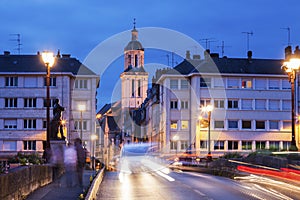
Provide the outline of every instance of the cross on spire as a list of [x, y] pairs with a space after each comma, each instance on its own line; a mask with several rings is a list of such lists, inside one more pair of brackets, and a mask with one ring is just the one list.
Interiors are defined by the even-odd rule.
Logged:
[[135, 30], [136, 26], [136, 18], [134, 18], [134, 23], [133, 21], [134, 28]]

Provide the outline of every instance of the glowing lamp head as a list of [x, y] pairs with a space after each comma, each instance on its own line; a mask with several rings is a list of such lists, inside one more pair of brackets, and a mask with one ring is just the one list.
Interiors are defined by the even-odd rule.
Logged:
[[201, 109], [205, 112], [211, 112], [213, 110], [213, 106], [209, 104], [209, 105], [206, 106]]
[[291, 58], [290, 60], [283, 63], [283, 68], [287, 73], [292, 71], [293, 70], [298, 70], [300, 66], [300, 59], [298, 58]]
[[91, 140], [94, 141], [98, 138], [98, 136], [94, 134], [91, 135]]
[[85, 111], [86, 108], [85, 105], [81, 104], [83, 105], [79, 105], [78, 107], [79, 111]]
[[46, 65], [50, 67], [51, 67], [53, 66], [55, 62], [55, 58], [53, 52], [45, 51], [42, 53], [42, 57], [43, 61], [45, 64]]

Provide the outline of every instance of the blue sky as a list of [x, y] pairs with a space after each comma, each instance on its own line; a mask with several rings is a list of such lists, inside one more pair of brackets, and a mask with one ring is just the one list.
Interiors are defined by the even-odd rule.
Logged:
[[[300, 0], [253, 0], [249, 1], [237, 0], [192, 0], [188, 1], [172, 0], [134, 0], [122, 1], [112, 0], [108, 1], [100, 0], [78, 0], [74, 1], [68, 0], [28, 0], [24, 1], [12, 0], [0, 0], [0, 52], [8, 50], [16, 55], [17, 41], [10, 41], [17, 38], [12, 34], [21, 33], [21, 54], [34, 54], [45, 49], [56, 51], [60, 49], [62, 53], [68, 53], [82, 61], [95, 47], [108, 38], [121, 32], [132, 29], [133, 17], [137, 22], [137, 28], [148, 27], [160, 27], [175, 30], [190, 37], [205, 47], [205, 43], [200, 39], [211, 38], [216, 42], [211, 42], [210, 48], [212, 52], [222, 53], [219, 47], [224, 40], [226, 46], [224, 55], [231, 57], [245, 57], [247, 50], [246, 34], [241, 32], [251, 32], [255, 33], [250, 37], [250, 48], [253, 52], [253, 58], [283, 58], [283, 50], [287, 43], [287, 31], [281, 28], [291, 27], [291, 42], [293, 46], [300, 44], [300, 25], [299, 16]], [[153, 60], [166, 64], [167, 60], [165, 52], [157, 52], [151, 55]], [[105, 102], [105, 96], [109, 96], [109, 86], [103, 83], [100, 89]], [[122, 58], [114, 63], [118, 72], [123, 70]], [[107, 72], [106, 76], [115, 80], [119, 79], [119, 74], [111, 74]], [[191, 47], [191, 52], [195, 53], [198, 49]], [[139, 39], [142, 43], [142, 34]], [[144, 55], [147, 57], [147, 50]]]

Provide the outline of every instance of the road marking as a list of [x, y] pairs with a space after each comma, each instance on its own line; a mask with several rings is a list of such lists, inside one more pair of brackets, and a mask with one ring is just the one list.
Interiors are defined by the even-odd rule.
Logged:
[[205, 194], [196, 189], [193, 190], [193, 191], [199, 194], [199, 195], [205, 197], [203, 196], [207, 196]]
[[171, 182], [174, 181], [175, 181], [175, 179], [171, 177], [170, 176], [163, 173], [159, 171], [156, 171], [157, 174]]

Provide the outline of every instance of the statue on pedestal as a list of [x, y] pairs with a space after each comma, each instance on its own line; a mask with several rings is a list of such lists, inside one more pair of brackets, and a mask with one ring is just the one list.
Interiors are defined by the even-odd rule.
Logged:
[[[65, 137], [63, 133], [63, 126], [61, 118], [61, 114], [63, 110], [64, 112], [64, 106], [63, 108], [60, 104], [59, 106], [59, 99], [55, 99], [53, 107], [53, 118], [51, 122], [51, 130], [50, 139], [59, 140], [59, 139], [64, 140], [65, 140]], [[58, 136], [58, 130], [60, 131], [61, 137], [60, 139]]]

